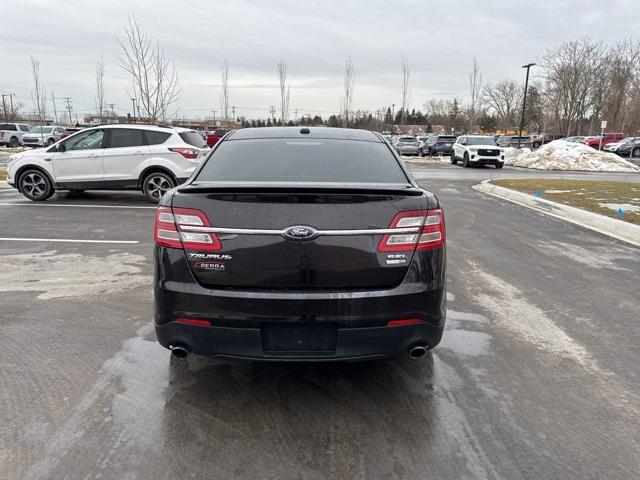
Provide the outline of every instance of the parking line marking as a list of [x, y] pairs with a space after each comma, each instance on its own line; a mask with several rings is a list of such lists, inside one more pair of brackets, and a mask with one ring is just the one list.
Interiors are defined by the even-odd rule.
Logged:
[[0, 203], [0, 206], [27, 206], [50, 207], [62, 207], [85, 208], [105, 208], [128, 209], [158, 209], [154, 206], [137, 206], [115, 205], [93, 205], [79, 204], [81, 205], [73, 204], [54, 204], [32, 203], [8, 203]]
[[91, 243], [114, 244], [138, 244], [140, 241], [113, 240], [106, 240], [72, 239], [62, 239], [40, 238], [30, 238], [8, 237], [0, 237], [0, 241], [11, 241], [34, 242], [51, 242], [74, 243]]

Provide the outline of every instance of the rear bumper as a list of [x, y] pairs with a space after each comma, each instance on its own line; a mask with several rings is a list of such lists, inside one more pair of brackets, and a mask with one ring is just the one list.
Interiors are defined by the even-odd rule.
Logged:
[[[199, 355], [271, 360], [339, 360], [390, 357], [402, 354], [415, 344], [432, 348], [439, 343], [444, 328], [446, 308], [444, 249], [416, 254], [411, 267], [402, 283], [390, 289], [346, 292], [324, 292], [214, 289], [205, 287], [195, 281], [183, 252], [175, 249], [156, 247], [155, 256], [154, 305], [155, 328], [159, 343], [169, 349], [173, 345], [180, 345]], [[321, 351], [275, 353], [264, 344], [263, 328], [273, 324], [290, 326], [323, 325], [336, 330], [334, 345]], [[423, 322], [415, 325], [387, 326], [387, 321], [420, 318]], [[207, 320], [211, 326], [200, 326], [175, 322], [180, 318]]]
[[314, 361], [351, 360], [381, 358], [389, 358], [406, 353], [412, 346], [421, 345], [431, 348], [440, 342], [444, 327], [427, 324], [387, 327], [337, 328], [335, 347], [328, 351], [306, 352], [272, 352], [265, 349], [261, 328], [206, 327], [180, 324], [175, 322], [170, 322], [164, 325], [156, 325], [156, 333], [159, 343], [168, 348], [174, 345], [180, 345], [197, 354], [212, 357], [239, 358], [261, 360], [296, 361]]

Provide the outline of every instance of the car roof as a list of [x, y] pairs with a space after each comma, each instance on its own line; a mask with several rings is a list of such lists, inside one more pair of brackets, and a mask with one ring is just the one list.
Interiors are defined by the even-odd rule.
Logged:
[[137, 129], [152, 130], [161, 132], [174, 131], [179, 133], [189, 131], [195, 131], [192, 129], [188, 129], [188, 128], [168, 126], [156, 125], [132, 124], [125, 123], [123, 124], [105, 124], [92, 126], [86, 128], [118, 128]]
[[[310, 127], [298, 126], [296, 127], [275, 127], [247, 128], [233, 131], [227, 139], [232, 140], [257, 139], [282, 138], [313, 138], [366, 141], [377, 142], [382, 142], [381, 138], [376, 134], [367, 130], [324, 127]], [[304, 131], [308, 131], [308, 133], [301, 133]]]

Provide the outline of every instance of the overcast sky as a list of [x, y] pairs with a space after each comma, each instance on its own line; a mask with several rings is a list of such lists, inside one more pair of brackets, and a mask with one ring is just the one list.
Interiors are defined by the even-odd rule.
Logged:
[[478, 59], [485, 83], [506, 78], [524, 80], [520, 65], [538, 59], [548, 47], [583, 35], [612, 42], [638, 30], [640, 10], [636, 0], [587, 1], [583, 0], [495, 1], [462, 0], [436, 1], [397, 1], [347, 0], [335, 1], [271, 0], [267, 1], [201, 0], [139, 0], [99, 2], [83, 0], [0, 0], [2, 15], [0, 31], [0, 93], [13, 93], [32, 111], [30, 55], [40, 59], [42, 83], [58, 97], [72, 97], [75, 111], [82, 114], [95, 111], [95, 64], [103, 55], [106, 69], [106, 103], [115, 103], [119, 114], [131, 111], [126, 74], [118, 65], [116, 35], [121, 35], [129, 13], [135, 14], [143, 29], [159, 40], [177, 66], [182, 94], [177, 106], [179, 116], [196, 117], [211, 116], [211, 110], [219, 110], [220, 66], [225, 57], [231, 63], [230, 103], [238, 108], [235, 114], [250, 117], [266, 117], [270, 105], [279, 105], [279, 94], [276, 65], [279, 56], [288, 60], [291, 89], [290, 111], [327, 115], [338, 111], [345, 57], [351, 56], [355, 72], [354, 108], [374, 111], [386, 105], [400, 103], [401, 57], [406, 55], [410, 64], [411, 107], [422, 108], [426, 98], [467, 97], [468, 73], [475, 55]]

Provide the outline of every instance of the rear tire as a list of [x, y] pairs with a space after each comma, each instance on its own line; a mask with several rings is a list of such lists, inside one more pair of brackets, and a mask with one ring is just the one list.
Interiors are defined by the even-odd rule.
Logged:
[[159, 203], [163, 195], [169, 190], [175, 187], [175, 181], [168, 174], [160, 172], [152, 172], [146, 176], [143, 182], [142, 189], [143, 192], [152, 203]]
[[532, 145], [534, 149], [536, 149], [540, 147], [540, 143], [536, 142], [537, 143], [533, 143], [533, 145]]
[[20, 143], [18, 138], [16, 137], [11, 137], [11, 138], [9, 142], [9, 147], [14, 148], [18, 147]]
[[37, 169], [30, 169], [21, 174], [18, 183], [20, 191], [27, 199], [34, 201], [45, 201], [53, 195], [54, 191], [52, 183], [47, 174]]
[[496, 166], [497, 169], [502, 169], [504, 165], [504, 163], [498, 163]]
[[634, 148], [632, 152], [632, 157], [637, 158], [639, 158], [640, 156], [640, 148]]
[[464, 168], [468, 168], [470, 167], [469, 158], [468, 154], [466, 153], [465, 152], [463, 159], [463, 166]]

